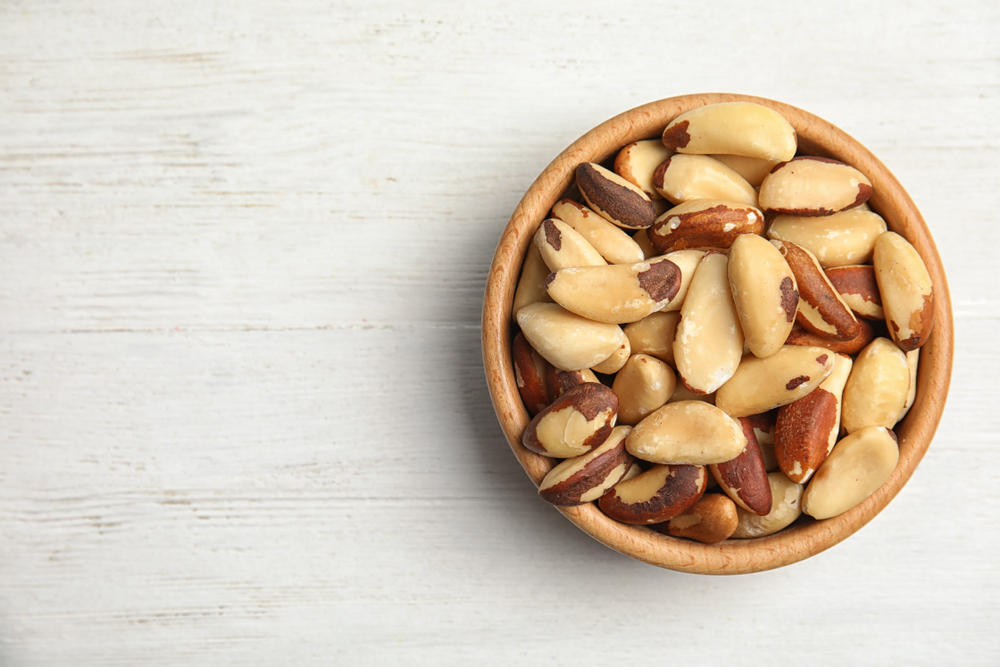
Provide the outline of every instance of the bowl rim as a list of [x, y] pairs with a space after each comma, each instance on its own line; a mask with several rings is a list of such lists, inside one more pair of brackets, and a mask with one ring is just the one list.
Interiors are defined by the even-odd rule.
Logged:
[[927, 343], [921, 349], [916, 400], [904, 419], [894, 427], [900, 446], [900, 459], [889, 480], [865, 501], [842, 515], [821, 521], [807, 519], [768, 537], [733, 539], [709, 545], [660, 534], [647, 527], [621, 524], [605, 516], [594, 503], [557, 510], [592, 537], [627, 556], [667, 569], [702, 574], [741, 574], [768, 570], [796, 563], [834, 546], [870, 522], [903, 489], [930, 445], [945, 407], [953, 365], [954, 335], [950, 295], [941, 258], [925, 221], [909, 194], [885, 165], [854, 138], [822, 118], [791, 105], [761, 97], [728, 93], [706, 93], [670, 97], [638, 106], [601, 123], [568, 146], [536, 178], [515, 209], [501, 235], [487, 277], [482, 316], [482, 353], [488, 388], [499, 423], [516, 458], [537, 487], [555, 461], [525, 449], [519, 440], [530, 418], [517, 390], [511, 359], [513, 295], [527, 248], [536, 227], [546, 218], [553, 204], [573, 186], [575, 167], [582, 162], [604, 162], [623, 146], [638, 140], [658, 137], [671, 119], [688, 110], [711, 103], [745, 101], [769, 107], [784, 116], [796, 130], [800, 154], [828, 156], [855, 166], [872, 181], [871, 207], [882, 215], [891, 231], [899, 233], [915, 247], [926, 264], [934, 286], [934, 328]]

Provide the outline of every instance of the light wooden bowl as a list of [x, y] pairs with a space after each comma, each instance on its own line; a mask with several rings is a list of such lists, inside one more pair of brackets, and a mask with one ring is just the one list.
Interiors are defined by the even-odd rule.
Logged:
[[905, 485], [930, 445], [944, 409], [951, 376], [954, 341], [950, 297], [941, 259], [925, 222], [909, 195], [884, 164], [860, 143], [825, 120], [790, 105], [761, 98], [732, 94], [699, 94], [669, 98], [637, 107], [602, 123], [569, 146], [539, 176], [525, 194], [503, 231], [489, 272], [483, 307], [482, 342], [487, 381], [498, 419], [513, 452], [536, 486], [555, 463], [522, 447], [521, 436], [530, 419], [516, 387], [511, 358], [512, 324], [512, 300], [522, 263], [532, 235], [554, 205], [574, 184], [575, 167], [582, 162], [604, 162], [622, 147], [636, 140], [659, 137], [669, 121], [685, 111], [714, 102], [749, 101], [771, 107], [787, 118], [798, 134], [799, 153], [831, 157], [857, 167], [870, 178], [874, 189], [869, 205], [884, 217], [890, 229], [912, 242], [926, 263], [935, 287], [935, 325], [930, 339], [921, 350], [917, 397], [906, 418], [895, 427], [900, 447], [899, 463], [889, 480], [862, 504], [835, 518], [819, 521], [806, 517], [775, 535], [752, 539], [731, 539], [712, 546], [664, 535], [645, 527], [625, 525], [608, 518], [593, 503], [558, 510], [589, 535], [623, 554], [664, 568], [701, 574], [736, 574], [768, 570], [803, 560], [837, 544], [871, 521]]

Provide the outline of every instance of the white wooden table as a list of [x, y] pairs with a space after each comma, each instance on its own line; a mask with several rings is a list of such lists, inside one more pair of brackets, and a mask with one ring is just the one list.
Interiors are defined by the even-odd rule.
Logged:
[[[991, 0], [944, 6], [929, 2], [634, 4], [527, 2], [474, 6], [422, 3], [5, 0], [0, 15], [0, 665], [351, 665], [711, 663], [842, 665], [997, 665], [1000, 644], [999, 299], [996, 292], [998, 150], [1000, 146], [1000, 8]], [[786, 101], [832, 121], [868, 145], [906, 185], [932, 227], [949, 274], [958, 332], [950, 402], [934, 444], [910, 484], [876, 520], [844, 543], [806, 562], [768, 573], [722, 579], [680, 574], [634, 562], [591, 540], [538, 499], [500, 434], [485, 387], [478, 341], [482, 289], [494, 245], [521, 192], [565, 145], [607, 117], [652, 99], [702, 91], [744, 92]]]

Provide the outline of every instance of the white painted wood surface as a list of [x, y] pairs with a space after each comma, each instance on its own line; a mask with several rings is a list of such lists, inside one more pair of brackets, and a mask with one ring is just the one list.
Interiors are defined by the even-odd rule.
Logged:
[[[992, 289], [1000, 230], [996, 201], [1000, 128], [1000, 9], [995, 2], [688, 3], [408, 3], [5, 0], [0, 12], [0, 665], [289, 665], [674, 663], [996, 665], [1000, 644], [1000, 466], [998, 400], [1000, 301]], [[615, 554], [581, 533], [535, 497], [496, 425], [483, 380], [479, 346], [480, 296], [495, 241], [521, 193], [559, 150], [586, 130], [620, 111], [660, 97], [699, 91], [746, 92], [789, 102], [829, 119], [871, 147], [907, 186], [932, 228], [949, 272], [957, 326], [956, 367], [949, 406], [935, 442], [911, 483], [878, 519], [842, 545], [798, 565], [758, 575], [719, 579], [661, 571]]]

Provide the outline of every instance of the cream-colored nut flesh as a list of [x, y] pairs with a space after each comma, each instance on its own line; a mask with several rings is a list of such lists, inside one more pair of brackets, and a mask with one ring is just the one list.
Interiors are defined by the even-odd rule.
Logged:
[[674, 364], [673, 343], [677, 324], [680, 318], [680, 313], [676, 311], [671, 312], [659, 311], [648, 316], [637, 322], [627, 324], [624, 328], [624, 332], [630, 344], [632, 354], [645, 354], [656, 358], [669, 364]]
[[611, 171], [595, 163], [581, 163], [576, 170], [576, 181], [582, 195], [590, 208], [616, 225], [628, 229], [642, 229], [650, 226], [656, 218], [655, 209], [648, 195], [637, 186]]
[[529, 412], [534, 415], [544, 409], [550, 402], [547, 375], [552, 366], [533, 349], [524, 337], [523, 333], [519, 332], [515, 337], [512, 344], [512, 353], [516, 384], [522, 399]]
[[595, 501], [621, 480], [633, 465], [635, 459], [624, 449], [624, 439], [631, 430], [630, 426], [615, 426], [606, 440], [599, 446], [587, 453], [577, 457], [567, 459], [556, 465], [543, 479], [538, 489], [539, 495], [549, 503], [559, 506], [573, 506]]
[[915, 399], [917, 388], [917, 376], [919, 365], [920, 348], [906, 353], [910, 378], [910, 382], [907, 396], [903, 410], [899, 417], [899, 421], [904, 418], [913, 404]]
[[765, 515], [770, 511], [772, 504], [771, 492], [763, 456], [760, 450], [751, 421], [741, 417], [740, 422], [748, 444], [739, 455], [730, 461], [709, 465], [710, 472], [721, 488], [738, 506], [759, 515]]
[[[655, 249], [648, 237], [648, 229], [639, 229], [632, 237], [633, 241], [639, 246], [643, 253], [644, 259], [648, 259], [660, 255], [661, 253]], [[666, 200], [657, 200], [661, 202]]]
[[817, 519], [823, 519], [835, 517], [855, 507], [868, 498], [889, 479], [898, 461], [899, 451], [895, 436], [888, 428], [872, 426], [859, 430], [840, 440], [809, 483], [802, 497], [802, 508], [805, 513]]
[[791, 242], [776, 240], [771, 241], [785, 259], [795, 276], [799, 294], [798, 312], [795, 319], [800, 325], [818, 335], [832, 340], [843, 341], [851, 340], [857, 336], [861, 327], [853, 313], [827, 277], [815, 256], [806, 249]]
[[627, 335], [617, 350], [605, 360], [593, 366], [591, 370], [597, 373], [610, 375], [618, 372], [632, 355], [630, 342]]
[[823, 336], [815, 334], [797, 325], [793, 328], [785, 342], [786, 345], [803, 346], [817, 346], [826, 348], [833, 352], [851, 355], [857, 354], [876, 337], [876, 333], [871, 323], [859, 318], [860, 332], [855, 338], [848, 341], [835, 341]]
[[933, 328], [934, 302], [933, 286], [925, 264], [913, 246], [901, 236], [893, 232], [886, 232], [876, 240], [873, 258], [875, 273], [890, 334], [902, 350], [909, 351], [921, 347], [927, 340]]
[[825, 274], [844, 301], [858, 317], [876, 321], [884, 321], [884, 312], [873, 266], [869, 265], [848, 265], [825, 270]]
[[864, 264], [871, 260], [876, 239], [888, 229], [884, 220], [877, 213], [856, 208], [822, 217], [807, 217], [783, 215], [776, 216], [768, 229], [768, 238], [792, 242], [805, 248], [814, 254], [825, 269], [855, 264]]
[[715, 544], [728, 538], [738, 526], [738, 517], [736, 506], [728, 496], [716, 493], [703, 495], [692, 507], [665, 523], [653, 526], [654, 530], [676, 537], [685, 538], [708, 544]]
[[682, 401], [697, 401], [704, 402], [711, 405], [715, 405], [715, 393], [705, 394], [697, 394], [689, 390], [679, 381], [674, 392], [667, 403], [674, 403]]
[[797, 144], [795, 131], [787, 120], [779, 113], [761, 105], [745, 102], [733, 102], [707, 105], [689, 111], [678, 116], [664, 130], [662, 141], [667, 148], [680, 153], [705, 154], [726, 154], [781, 161], [791, 159], [796, 152]]
[[553, 303], [534, 303], [520, 309], [517, 313], [517, 322], [529, 343], [551, 364], [561, 370], [579, 370], [595, 366], [614, 354], [621, 345], [625, 336], [619, 325], [596, 322], [572, 313]]
[[853, 364], [851, 357], [841, 354], [834, 354], [834, 370], [820, 386], [804, 397], [788, 405], [779, 408], [774, 436], [774, 448], [776, 459], [782, 472], [793, 481], [800, 484], [805, 484], [828, 455], [839, 438], [842, 398], [844, 388]]
[[682, 281], [680, 268], [667, 258], [655, 258], [649, 261], [628, 265], [611, 265], [588, 267], [568, 268], [553, 272], [546, 279], [546, 288], [555, 302], [572, 312], [595, 321], [609, 323], [629, 323], [638, 321], [650, 314], [663, 308], [676, 295]]
[[567, 391], [575, 386], [589, 382], [594, 383], [600, 382], [592, 370], [586, 369], [571, 371], [560, 370], [549, 365], [546, 377], [546, 384], [549, 389], [549, 393], [550, 403]]
[[615, 377], [612, 388], [619, 398], [618, 422], [623, 424], [634, 425], [665, 404], [672, 394], [676, 385], [676, 378], [673, 370], [664, 362], [654, 357], [643, 354], [635, 354], [628, 360]]
[[626, 146], [619, 151], [614, 164], [614, 171], [626, 180], [639, 187], [653, 200], [662, 199], [662, 195], [653, 187], [653, 175], [659, 165], [669, 158], [673, 153], [663, 145], [659, 139], [652, 139], [635, 142]]
[[910, 370], [905, 353], [891, 340], [879, 337], [870, 343], [857, 357], [844, 389], [842, 412], [842, 431], [849, 434], [870, 426], [880, 426], [891, 428], [896, 424], [903, 412], [908, 394], [910, 381]]
[[771, 487], [772, 499], [771, 511], [763, 517], [738, 507], [738, 525], [731, 537], [736, 538], [750, 538], [761, 537], [773, 534], [792, 524], [802, 514], [801, 503], [803, 490], [802, 486], [790, 480], [781, 472], [773, 472], [768, 474], [769, 483]]
[[704, 255], [705, 251], [693, 249], [687, 249], [667, 253], [664, 257], [676, 264], [681, 271], [681, 281], [679, 289], [675, 295], [661, 310], [666, 311], [678, 311], [682, 306], [693, 276], [701, 259]]
[[685, 202], [672, 208], [658, 218], [648, 233], [648, 237], [654, 248], [663, 253], [690, 248], [729, 248], [741, 234], [760, 234], [764, 228], [764, 216], [760, 210], [752, 206], [720, 199], [702, 199]]
[[672, 156], [657, 167], [652, 180], [653, 185], [662, 197], [675, 204], [698, 199], [719, 199], [757, 207], [757, 191], [740, 174], [723, 163], [706, 155], [692, 155], [678, 154]]
[[728, 278], [735, 306], [749, 351], [762, 358], [772, 355], [782, 347], [794, 324], [799, 298], [794, 274], [783, 256], [774, 246], [761, 236], [747, 233], [737, 238], [730, 248], [728, 267]]
[[728, 257], [717, 253], [707, 253], [701, 260], [693, 278], [681, 311], [681, 320], [677, 326], [674, 342], [674, 356], [677, 370], [689, 390], [706, 394], [714, 392], [731, 378], [736, 371], [743, 353], [744, 337], [730, 290], [728, 276]]
[[563, 268], [607, 265], [607, 263], [597, 250], [580, 234], [562, 220], [548, 219], [541, 224], [534, 237], [534, 243], [539, 249], [542, 259], [552, 272]]
[[585, 238], [609, 264], [629, 264], [643, 261], [645, 257], [641, 248], [626, 232], [585, 206], [571, 200], [563, 199], [554, 205], [551, 212], [552, 217], [562, 220]]
[[601, 384], [587, 383], [572, 387], [531, 420], [522, 435], [522, 446], [536, 453], [561, 458], [571, 458], [587, 453], [605, 441], [610, 435], [616, 419], [618, 403], [617, 397], [611, 389]]
[[712, 405], [699, 401], [680, 401], [663, 406], [641, 421], [633, 430], [626, 440], [626, 449], [637, 458], [655, 463], [690, 464], [705, 465], [727, 461], [739, 455], [746, 446], [746, 438], [740, 423]]
[[537, 302], [553, 302], [543, 284], [550, 270], [543, 260], [539, 249], [535, 243], [531, 243], [526, 254], [518, 284], [515, 293], [512, 312], [516, 313], [521, 307]]
[[760, 207], [772, 213], [800, 216], [826, 216], [855, 207], [868, 200], [872, 192], [872, 186], [867, 177], [854, 167], [832, 159], [812, 156], [802, 156], [778, 165], [767, 175], [760, 186], [759, 199]]
[[612, 519], [629, 524], [649, 525], [666, 521], [689, 509], [704, 494], [708, 476], [705, 466], [675, 465], [660, 465], [652, 468], [632, 479], [619, 483], [598, 500], [599, 508]]
[[740, 156], [720, 154], [716, 154], [711, 156], [732, 169], [742, 176], [749, 184], [755, 188], [759, 187], [766, 176], [780, 161]]
[[744, 357], [732, 379], [720, 387], [716, 395], [716, 405], [734, 418], [758, 414], [794, 402], [814, 390], [829, 376], [833, 367], [833, 353], [822, 347], [802, 347], [785, 345], [773, 355], [763, 359], [750, 355]]

